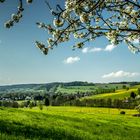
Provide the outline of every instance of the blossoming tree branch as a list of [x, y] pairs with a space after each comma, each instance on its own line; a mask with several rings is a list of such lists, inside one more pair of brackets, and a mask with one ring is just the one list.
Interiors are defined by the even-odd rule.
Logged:
[[[78, 48], [82, 48], [88, 41], [93, 41], [97, 38], [104, 36], [108, 39], [111, 44], [116, 45], [121, 44], [119, 43], [125, 42], [130, 50], [135, 53], [140, 52], [140, 0], [65, 0], [65, 6], [60, 5], [56, 5], [56, 9], [53, 9], [49, 3], [49, 0], [44, 2], [49, 9], [51, 14], [54, 18], [52, 24], [48, 24], [41, 22], [37, 22], [38, 27], [44, 30], [48, 31], [51, 37], [47, 40], [48, 44], [44, 44], [36, 40], [36, 45], [46, 56], [51, 48], [52, 49], [60, 43], [68, 41], [72, 38], [76, 38], [77, 42], [73, 45], [73, 49]], [[5, 23], [5, 27], [10, 28], [15, 23], [19, 21], [22, 16], [22, 13], [24, 9], [22, 4], [22, 0], [19, 0], [19, 5], [17, 13], [12, 15], [11, 20]], [[33, 0], [27, 0], [27, 3], [32, 3]], [[135, 40], [138, 40], [138, 44], [134, 44]], [[0, 2], [4, 2], [6, 0], [0, 0]]]

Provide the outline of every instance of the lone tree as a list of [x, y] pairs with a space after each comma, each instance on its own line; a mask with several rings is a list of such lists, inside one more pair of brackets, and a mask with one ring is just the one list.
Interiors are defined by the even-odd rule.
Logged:
[[48, 106], [50, 105], [49, 99], [47, 98], [45, 98], [45, 105]]
[[133, 91], [130, 93], [130, 97], [134, 99], [135, 99], [136, 95]]
[[[47, 45], [40, 42], [36, 40], [36, 45], [46, 56], [51, 48], [52, 49], [59, 44], [63, 42], [69, 41], [71, 39], [76, 38], [76, 44], [73, 45], [73, 49], [78, 48], [82, 48], [88, 41], [93, 41], [97, 38], [102, 37], [106, 37], [112, 45], [117, 45], [123, 42], [125, 42], [130, 50], [134, 53], [140, 52], [140, 45], [139, 47], [140, 41], [140, 0], [65, 0], [65, 6], [61, 5], [56, 5], [56, 9], [52, 9], [50, 5], [49, 0], [45, 2], [49, 9], [51, 14], [54, 18], [52, 24], [48, 25], [41, 22], [37, 22], [38, 27], [48, 31], [48, 32], [52, 37], [47, 40], [48, 44]], [[22, 12], [24, 11], [23, 4], [22, 5], [23, 0], [19, 0], [19, 4], [17, 13], [12, 15], [10, 20], [5, 23], [5, 27], [8, 28], [12, 27], [16, 23], [22, 18]], [[33, 0], [26, 0], [28, 3], [32, 3]], [[6, 0], [0, 0], [0, 3], [4, 2]]]

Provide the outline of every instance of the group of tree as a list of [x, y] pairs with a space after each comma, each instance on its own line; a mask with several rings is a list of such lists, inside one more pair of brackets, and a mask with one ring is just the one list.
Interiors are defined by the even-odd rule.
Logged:
[[130, 96], [126, 98], [122, 99], [117, 98], [115, 99], [108, 98], [106, 99], [103, 98], [99, 99], [85, 98], [81, 100], [82, 99], [78, 99], [70, 101], [69, 101], [62, 105], [78, 106], [82, 106], [95, 107], [100, 107], [115, 108], [122, 108], [133, 109], [140, 104], [140, 96], [139, 96], [140, 94], [138, 94], [139, 93], [138, 91], [140, 90], [138, 87], [137, 93], [136, 95], [136, 93], [132, 91], [130, 94]]
[[91, 96], [97, 94], [110, 93], [115, 92], [115, 89], [110, 88], [112, 89], [106, 88], [107, 89], [100, 88], [97, 90], [89, 91], [83, 92], [85, 91], [81, 92], [77, 91], [76, 93], [64, 93], [58, 92], [56, 93], [52, 92], [44, 94], [36, 93], [35, 95], [33, 94], [28, 93], [24, 94], [16, 94], [8, 93], [10, 94], [5, 94], [1, 100], [18, 101], [25, 101], [22, 104], [22, 106], [27, 107], [29, 106], [29, 101], [32, 100], [36, 102], [39, 101], [44, 102], [42, 103], [47, 104], [46, 98], [48, 100], [50, 101], [48, 101], [50, 105], [62, 105], [66, 103], [64, 102], [66, 102], [82, 98], [82, 97]]
[[18, 108], [19, 106], [18, 102], [14, 101], [0, 101], [0, 106], [5, 107], [7, 107]]
[[15, 101], [8, 101], [6, 100], [0, 101], [0, 107], [4, 107], [19, 108], [28, 108], [32, 109], [33, 107], [37, 107], [38, 106], [40, 110], [42, 110], [44, 105], [47, 106], [51, 105], [50, 104], [49, 99], [48, 98], [44, 98], [46, 99], [42, 101], [39, 100], [39, 101], [34, 100], [30, 101], [31, 100], [27, 101], [23, 101], [19, 103]]
[[[55, 106], [65, 105], [76, 106], [89, 106], [100, 107], [104, 107], [123, 108], [133, 108], [139, 104], [140, 102], [140, 88], [137, 89], [137, 92], [133, 92], [133, 90], [130, 94], [130, 97], [123, 99], [114, 99], [114, 100], [110, 98], [106, 99], [98, 99], [84, 98], [82, 97], [92, 96], [97, 94], [112, 93], [114, 92], [115, 95], [115, 89], [113, 88], [99, 88], [99, 89], [92, 91], [82, 92], [70, 93], [63, 93], [59, 92], [55, 93], [37, 94], [36, 94], [27, 100], [21, 100], [23, 101], [19, 104], [12, 98], [9, 99], [11, 100], [1, 100], [0, 102], [0, 106], [11, 107], [27, 107], [32, 108], [36, 106], [37, 106], [42, 110], [41, 108], [43, 108], [43, 105], [48, 106], [50, 105]], [[21, 95], [23, 96], [22, 93]], [[82, 100], [80, 99], [83, 98]]]

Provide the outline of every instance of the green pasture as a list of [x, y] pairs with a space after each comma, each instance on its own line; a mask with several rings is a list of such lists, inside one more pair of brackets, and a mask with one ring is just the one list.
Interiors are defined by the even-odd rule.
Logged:
[[70, 86], [68, 87], [58, 87], [56, 91], [57, 92], [65, 93], [74, 94], [78, 92], [89, 92], [94, 91], [98, 88], [94, 86]]
[[22, 109], [4, 108], [0, 108], [0, 140], [139, 140], [140, 136], [140, 118], [131, 116], [137, 112], [134, 110], [122, 110], [127, 113], [124, 115], [120, 115], [120, 110], [116, 109], [102, 108], [75, 107], [44, 107], [43, 110], [39, 110], [37, 107], [32, 109]]
[[95, 95], [87, 97], [81, 98], [81, 100], [86, 99], [109, 99], [107, 98], [114, 99], [123, 99], [127, 97], [130, 97], [130, 93], [132, 92], [136, 92], [138, 90], [135, 88], [136, 89], [132, 88], [134, 89], [125, 90], [125, 89], [115, 91], [117, 92], [111, 93], [107, 93]]
[[117, 90], [122, 89], [123, 85], [127, 85], [125, 86], [129, 87], [129, 84], [95, 84], [95, 86], [63, 86], [65, 87], [59, 86], [56, 91], [56, 92], [67, 93], [71, 93], [69, 94], [73, 93], [72, 94], [79, 92], [89, 92], [93, 91], [94, 93], [95, 90], [102, 89], [117, 89], [115, 88], [119, 89]]

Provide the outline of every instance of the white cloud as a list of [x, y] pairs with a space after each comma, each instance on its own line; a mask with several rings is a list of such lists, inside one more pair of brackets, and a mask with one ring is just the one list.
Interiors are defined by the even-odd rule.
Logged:
[[128, 72], [127, 72], [120, 70], [121, 71], [113, 72], [112, 72], [108, 74], [103, 75], [102, 78], [120, 78], [125, 77], [129, 78], [139, 76], [140, 74], [140, 73], [132, 72], [134, 73]]
[[105, 49], [96, 47], [92, 48], [88, 48], [88, 47], [82, 49], [82, 53], [88, 53], [97, 52], [106, 51], [110, 52], [116, 48], [116, 46], [112, 44], [108, 45], [104, 48]]
[[102, 48], [96, 48], [96, 47], [92, 49], [91, 48], [90, 52], [99, 52], [103, 50]]
[[107, 51], [112, 51], [115, 47], [116, 49], [116, 46], [112, 44], [109, 45], [108, 44], [104, 50]]
[[83, 47], [82, 52], [85, 53], [98, 52], [102, 51], [104, 49], [100, 48], [95, 48], [97, 47], [91, 48], [86, 48], [88, 47], [84, 48]]
[[66, 64], [72, 64], [81, 60], [80, 59], [79, 57], [69, 57], [65, 59], [64, 62]]
[[88, 53], [89, 52], [89, 48], [85, 47], [87, 48], [83, 48], [82, 51], [84, 53]]

